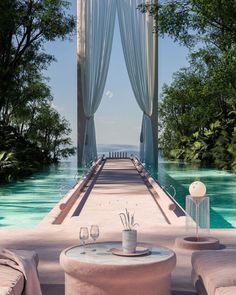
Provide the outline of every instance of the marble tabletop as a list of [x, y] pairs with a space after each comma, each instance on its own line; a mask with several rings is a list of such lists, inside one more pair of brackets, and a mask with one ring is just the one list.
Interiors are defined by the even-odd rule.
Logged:
[[[167, 260], [172, 258], [175, 254], [173, 251], [167, 248], [145, 244], [137, 245], [144, 247], [149, 248], [151, 254], [143, 256], [129, 257], [117, 256], [112, 253], [112, 248], [116, 248], [121, 249], [122, 247], [121, 242], [105, 242], [101, 243], [89, 244], [85, 246], [85, 254], [84, 251], [83, 246], [79, 245], [73, 247], [66, 250], [65, 255], [69, 258], [77, 260], [84, 263], [90, 263], [104, 265], [131, 265], [150, 264], [159, 262]], [[96, 251], [93, 250], [96, 249]]]

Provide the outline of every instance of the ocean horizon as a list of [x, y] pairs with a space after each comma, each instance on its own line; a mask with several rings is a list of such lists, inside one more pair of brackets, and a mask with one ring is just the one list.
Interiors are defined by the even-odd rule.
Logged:
[[98, 156], [100, 156], [104, 154], [106, 156], [108, 156], [109, 152], [127, 152], [128, 155], [130, 155], [132, 154], [139, 157], [139, 146], [135, 145], [116, 144], [98, 144], [97, 147]]

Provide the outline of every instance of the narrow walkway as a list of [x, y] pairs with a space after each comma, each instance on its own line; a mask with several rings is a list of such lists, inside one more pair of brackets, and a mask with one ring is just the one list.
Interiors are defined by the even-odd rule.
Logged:
[[147, 231], [151, 225], [167, 225], [166, 221], [162, 213], [153, 198], [146, 185], [131, 161], [128, 159], [108, 159], [98, 177], [81, 212], [79, 213], [75, 213], [73, 217], [67, 220], [67, 223], [71, 223], [75, 219], [79, 218], [80, 222], [88, 226], [92, 224], [96, 224], [100, 225], [102, 232], [106, 232], [112, 229], [115, 230], [122, 230], [122, 225], [120, 221], [119, 213], [124, 211], [126, 207], [129, 211], [135, 214], [135, 221], [140, 225], [140, 229]]

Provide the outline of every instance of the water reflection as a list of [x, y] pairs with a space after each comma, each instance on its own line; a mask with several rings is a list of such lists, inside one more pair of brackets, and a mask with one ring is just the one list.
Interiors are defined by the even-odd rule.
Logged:
[[184, 209], [185, 207], [185, 196], [189, 194], [188, 188], [191, 183], [196, 180], [200, 180], [206, 184], [207, 190], [207, 194], [210, 198], [211, 210], [211, 228], [236, 228], [236, 175], [226, 171], [222, 171], [212, 168], [202, 167], [197, 164], [186, 163], [175, 161], [168, 161], [161, 158], [160, 157], [158, 171], [154, 171], [149, 167], [156, 179], [160, 182], [162, 186], [170, 187], [172, 185], [176, 190], [176, 196], [175, 198]]
[[66, 192], [76, 183], [77, 179], [81, 176], [83, 171], [77, 171], [76, 161], [75, 158], [67, 162], [63, 162], [57, 165], [51, 165], [50, 167], [23, 180], [9, 184], [0, 186], [0, 227], [32, 227], [38, 224], [43, 218], [55, 205]]

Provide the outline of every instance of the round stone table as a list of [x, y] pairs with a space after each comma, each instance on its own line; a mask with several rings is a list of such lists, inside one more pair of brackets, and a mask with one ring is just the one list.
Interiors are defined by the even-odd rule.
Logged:
[[[60, 262], [65, 272], [65, 294], [68, 295], [141, 295], [171, 295], [170, 284], [171, 272], [174, 268], [176, 264], [176, 256], [174, 252], [167, 248], [150, 246], [146, 246], [151, 250], [150, 255], [135, 257], [123, 257], [114, 255], [110, 252], [112, 248], [121, 248], [121, 243], [115, 242], [108, 242], [104, 243], [88, 244], [83, 255], [83, 247], [79, 246], [74, 246], [63, 251], [60, 256]], [[97, 251], [92, 251], [94, 247]]]

